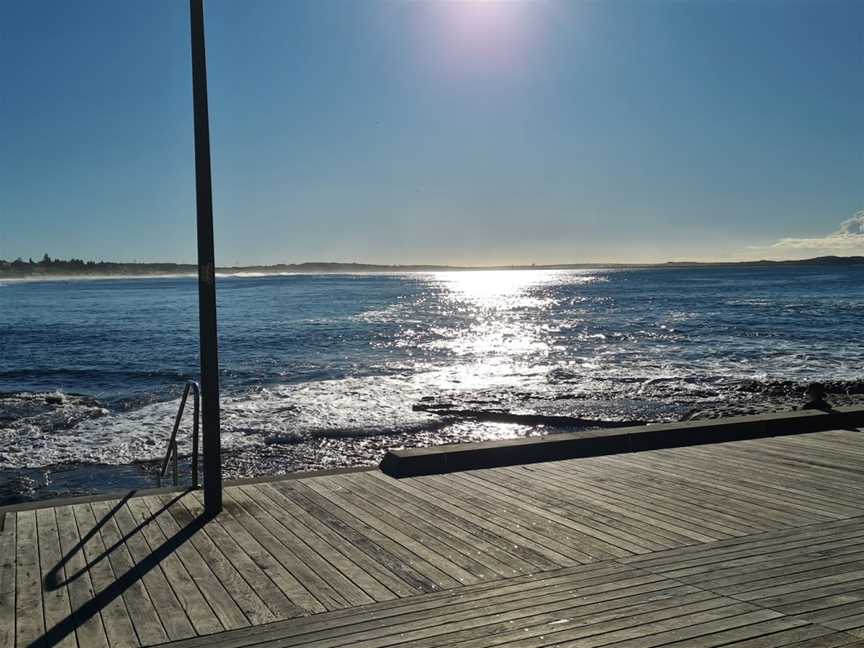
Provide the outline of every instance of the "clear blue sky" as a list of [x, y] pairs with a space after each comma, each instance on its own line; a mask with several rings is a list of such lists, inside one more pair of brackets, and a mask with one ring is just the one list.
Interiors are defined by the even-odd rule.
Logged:
[[[325, 260], [381, 262], [528, 263], [809, 256], [824, 252], [864, 253], [864, 218], [840, 230], [864, 205], [864, 2], [806, 2], [591, 2], [543, 0], [206, 0], [217, 262], [224, 265]], [[188, 4], [181, 0], [134, 2], [0, 0], [0, 258], [52, 256], [137, 260], [195, 261]]]

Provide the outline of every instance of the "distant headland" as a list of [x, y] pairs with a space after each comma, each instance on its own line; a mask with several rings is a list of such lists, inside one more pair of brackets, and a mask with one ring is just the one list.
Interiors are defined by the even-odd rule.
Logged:
[[[808, 259], [775, 261], [769, 260], [730, 262], [702, 262], [674, 261], [653, 264], [589, 263], [534, 265], [475, 266], [429, 265], [394, 265], [336, 262], [309, 262], [287, 264], [217, 267], [216, 274], [267, 274], [300, 273], [317, 274], [328, 273], [423, 272], [441, 271], [559, 269], [616, 268], [638, 267], [642, 268], [695, 267], [729, 267], [800, 265], [817, 266], [864, 265], [864, 256], [823, 256]], [[10, 261], [0, 259], [0, 278], [31, 278], [139, 276], [194, 275], [198, 272], [195, 264], [92, 261], [73, 258], [67, 260], [51, 257], [46, 253], [40, 261], [17, 259]]]

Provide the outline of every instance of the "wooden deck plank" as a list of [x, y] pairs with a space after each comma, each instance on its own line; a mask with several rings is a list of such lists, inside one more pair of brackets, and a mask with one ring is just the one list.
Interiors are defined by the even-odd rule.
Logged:
[[855, 638], [848, 634], [833, 631], [827, 628], [811, 625], [807, 625], [796, 628], [732, 643], [724, 644], [732, 648], [854, 648]]
[[[743, 449], [725, 448], [724, 455], [736, 462], [736, 471], [758, 484], [764, 492], [775, 494], [784, 501], [795, 502], [814, 511], [826, 513], [830, 511], [834, 517], [846, 517], [859, 513], [861, 509], [854, 505], [855, 495], [864, 496], [864, 492], [856, 485], [850, 484], [840, 489], [836, 486], [838, 476], [842, 479], [844, 473], [789, 461], [787, 455], [783, 461], [770, 462], [764, 459], [777, 457], [772, 453], [766, 453], [761, 457]], [[751, 473], [758, 471], [758, 475], [754, 477]]]
[[16, 644], [20, 646], [27, 646], [34, 642], [45, 633], [41, 573], [39, 558], [36, 516], [34, 511], [22, 511], [17, 513], [17, 537], [16, 608], [17, 629]]
[[588, 561], [627, 556], [637, 553], [646, 553], [655, 547], [625, 536], [617, 528], [615, 533], [602, 528], [596, 528], [574, 517], [559, 513], [549, 508], [549, 500], [541, 496], [544, 491], [541, 484], [535, 482], [532, 489], [519, 488], [527, 483], [510, 473], [495, 469], [480, 471], [475, 475], [459, 473], [457, 483], [464, 484], [474, 492], [482, 493], [498, 502], [507, 503], [528, 513], [563, 527], [566, 535], [567, 540], [588, 556]]
[[433, 582], [415, 570], [406, 562], [369, 538], [348, 521], [337, 515], [328, 505], [326, 500], [320, 501], [318, 494], [313, 491], [303, 493], [287, 483], [274, 483], [273, 487], [310, 516], [315, 518], [349, 543], [379, 563], [383, 569], [391, 572], [408, 585], [413, 593], [434, 591], [438, 588]]
[[[560, 464], [545, 466], [534, 465], [509, 467], [498, 471], [503, 476], [520, 480], [524, 484], [537, 484], [530, 490], [545, 495], [549, 504], [560, 506], [561, 515], [577, 515], [584, 510], [589, 518], [607, 522], [598, 526], [608, 533], [621, 533], [626, 530], [630, 540], [646, 546], [642, 549], [633, 549], [632, 553], [646, 553], [645, 549], [654, 551], [673, 546], [692, 544], [695, 540], [687, 530], [677, 529], [664, 523], [647, 522], [644, 518], [633, 517], [629, 510], [634, 506], [632, 492], [628, 495], [596, 491], [596, 484], [609, 482], [606, 477], [590, 477], [581, 465], [574, 471], [575, 466], [561, 462]], [[608, 475], [608, 470], [602, 465], [595, 465], [599, 473]], [[724, 528], [710, 530], [726, 533]], [[676, 516], [674, 524], [679, 522]]]
[[[275, 494], [265, 494], [261, 488], [246, 487], [237, 489], [256, 504], [257, 510], [264, 511], [284, 528], [294, 534], [296, 538], [317, 555], [339, 575], [330, 583], [338, 588], [345, 579], [353, 592], [352, 599], [363, 603], [376, 601], [391, 600], [397, 596], [343, 553], [334, 547], [327, 539], [308, 526], [300, 519], [291, 514], [284, 506], [279, 503]], [[337, 541], [337, 545], [343, 544]]]
[[583, 482], [575, 487], [564, 472], [566, 467], [551, 464], [537, 466], [537, 472], [546, 479], [571, 493], [573, 497], [586, 499], [602, 510], [607, 510], [612, 515], [624, 515], [638, 523], [644, 524], [647, 528], [658, 527], [675, 533], [687, 538], [692, 542], [711, 542], [739, 534], [727, 527], [722, 530], [711, 528], [711, 524], [702, 524], [676, 510], [669, 510], [664, 507], [662, 502], [653, 502], [641, 497], [638, 501], [634, 501], [633, 493], [628, 494], [619, 492], [615, 489], [596, 482]]
[[[210, 525], [220, 525], [226, 534], [232, 537], [258, 568], [262, 570], [285, 595], [296, 606], [307, 612], [324, 612], [327, 608], [314, 597], [304, 585], [260, 544], [244, 526], [227, 511], [223, 511]], [[198, 493], [192, 493], [197, 503], [203, 507], [203, 497]]]
[[262, 522], [249, 512], [238, 502], [234, 493], [230, 491], [226, 491], [224, 500], [225, 510], [249, 531], [266, 551], [290, 573], [328, 610], [337, 609], [350, 606], [347, 600], [337, 591], [319, 574], [303, 561], [298, 558], [279, 538], [268, 530]]
[[[55, 568], [61, 565], [62, 554], [54, 509], [41, 509], [36, 511], [36, 518], [39, 547], [41, 582], [45, 623], [45, 628], [49, 629], [63, 622], [70, 616], [72, 611], [68, 592], [65, 582], [65, 572], [60, 567], [59, 582], [54, 582], [53, 576]], [[78, 645], [74, 632], [58, 639], [56, 646], [74, 648]]]
[[[278, 620], [302, 616], [307, 612], [293, 603], [268, 575], [264, 570], [260, 568], [229, 533], [218, 522], [212, 521], [202, 531], [223, 554], [230, 563], [244, 578], [252, 589], [266, 604]], [[204, 515], [204, 507], [198, 498], [191, 495], [181, 499], [180, 502], [193, 518]], [[188, 525], [189, 519], [183, 518]]]
[[0, 519], [0, 648], [11, 648], [15, 645], [16, 627], [16, 585], [17, 551], [16, 547], [17, 517], [16, 513], [2, 513], [2, 519]]
[[[189, 573], [176, 552], [171, 551], [160, 561], [159, 566], [172, 591], [185, 611], [194, 630], [199, 634], [209, 634], [223, 631], [224, 627], [215, 614], [196, 582]], [[127, 501], [126, 508], [131, 519], [130, 524], [132, 528], [140, 527], [140, 533], [148, 544], [151, 555], [166, 545], [168, 540], [154, 520], [152, 514], [142, 498], [134, 498]]]
[[[587, 466], [577, 472], [579, 479], [576, 483], [580, 490], [586, 490], [599, 498], [600, 502], [611, 500], [626, 511], [633, 507], [635, 494], [639, 495], [639, 504], [650, 504], [651, 515], [660, 514], [664, 522], [678, 526], [677, 532], [699, 542], [715, 540], [728, 536], [746, 535], [755, 531], [751, 521], [740, 514], [737, 508], [726, 506], [727, 515], [692, 516], [694, 508], [702, 509], [702, 505], [693, 505], [689, 500], [677, 497], [678, 493], [698, 492], [700, 503], [704, 498], [710, 509], [711, 499], [719, 497], [705, 481], [688, 479], [669, 470], [651, 472], [647, 469], [657, 457], [644, 457], [637, 466], [624, 464], [625, 457], [604, 457], [602, 464]], [[537, 466], [539, 470], [555, 474], [559, 480], [566, 480], [569, 476], [565, 468], [573, 470], [573, 464], [562, 465], [554, 464]], [[633, 489], [633, 483], [627, 479], [638, 474], [637, 488]], [[611, 472], [617, 478], [611, 481], [605, 477]], [[623, 476], [622, 482], [617, 479], [618, 475]]]
[[366, 550], [375, 554], [376, 558], [420, 591], [428, 592], [455, 586], [459, 583], [422, 558], [412, 553], [359, 518], [352, 515], [315, 490], [305, 484], [278, 485], [287, 488], [303, 497], [296, 500], [312, 511], [333, 528]]
[[[772, 517], [791, 522], [801, 516], [814, 520], [825, 519], [832, 519], [836, 516], [816, 512], [812, 503], [806, 500], [799, 502], [802, 492], [798, 489], [790, 487], [778, 487], [778, 480], [764, 479], [751, 473], [753, 472], [734, 465], [734, 457], [731, 465], [724, 464], [723, 470], [718, 470], [718, 462], [722, 461], [725, 455], [715, 455], [713, 463], [708, 457], [683, 457], [659, 452], [642, 462], [642, 469], [660, 474], [670, 474], [689, 482], [700, 491], [709, 490], [727, 494], [734, 501], [743, 501], [757, 504], [767, 510]], [[801, 477], [800, 468], [796, 466], [785, 473], [784, 480], [790, 484], [796, 483], [795, 479]], [[763, 470], [768, 470], [768, 466], [763, 466]]]
[[168, 510], [168, 503], [178, 498], [171, 498], [164, 502], [160, 496], [142, 497], [140, 501], [153, 517], [154, 524], [160, 528], [163, 535], [168, 541], [178, 538], [185, 538], [176, 547], [174, 551], [177, 556], [224, 628], [230, 629], [248, 626], [249, 622], [238, 603], [225, 588], [206, 560], [202, 557], [191, 540], [191, 534], [187, 539], [183, 535], [184, 529], [180, 528]]
[[383, 482], [387, 488], [402, 492], [424, 503], [426, 510], [430, 510], [437, 516], [444, 516], [470, 533], [497, 547], [507, 555], [513, 556], [518, 564], [523, 564], [522, 569], [530, 571], [534, 569], [552, 569], [559, 567], [552, 559], [528, 546], [525, 539], [513, 533], [505, 526], [478, 517], [454, 504], [450, 499], [444, 496], [438, 496], [409, 479], [397, 480], [379, 472], [370, 474], [371, 477]]
[[[794, 643], [838, 634], [827, 628], [781, 617], [696, 637], [690, 637], [662, 644], [670, 648], [705, 648], [719, 646], [761, 645], [775, 648]], [[631, 646], [627, 641], [622, 644], [611, 644], [609, 648], [625, 648]]]
[[667, 451], [657, 451], [656, 455], [651, 457], [652, 463], [661, 469], [677, 473], [694, 481], [704, 484], [711, 484], [712, 488], [729, 494], [734, 497], [746, 492], [747, 498], [763, 507], [773, 518], [785, 521], [790, 524], [794, 524], [796, 520], [804, 520], [808, 522], [827, 521], [843, 516], [828, 513], [816, 507], [811, 502], [798, 502], [797, 495], [801, 490], [792, 488], [783, 489], [777, 486], [777, 482], [761, 478], [750, 470], [736, 470], [734, 466], [726, 466], [719, 472], [716, 464], [718, 457], [711, 458], [706, 456], [703, 464], [694, 457], [687, 457], [686, 463], [682, 461], [682, 457], [671, 454]]
[[73, 624], [66, 628], [56, 626], [58, 636], [67, 636], [73, 632], [77, 638], [79, 646], [92, 646], [101, 648], [109, 646], [100, 610], [88, 606], [95, 596], [94, 587], [90, 576], [72, 506], [62, 506], [55, 509], [58, 532], [63, 559], [62, 570], [56, 573], [57, 578], [63, 579], [69, 593], [71, 606], [73, 610]]
[[[460, 472], [445, 477], [433, 476], [418, 478], [421, 483], [432, 484], [439, 490], [449, 490], [470, 506], [488, 513], [510, 524], [535, 545], [553, 553], [558, 566], [576, 563], [584, 563], [628, 555], [632, 553], [611, 545], [599, 543], [593, 538], [577, 532], [569, 526], [561, 523], [562, 519], [526, 502], [513, 491], [502, 493], [487, 483]], [[500, 469], [488, 469], [477, 472], [484, 474]], [[567, 524], [579, 526], [569, 520]]]
[[820, 551], [838, 547], [856, 546], [861, 540], [864, 530], [858, 520], [822, 525], [811, 525], [727, 541], [691, 546], [669, 551], [658, 552], [654, 554], [623, 559], [622, 562], [641, 565], [647, 568], [667, 568], [678, 570], [747, 557], [764, 553], [776, 553], [792, 549], [800, 549], [806, 547], [818, 547]]
[[[652, 602], [644, 606], [636, 606], [632, 609], [615, 609], [606, 614], [590, 613], [586, 619], [575, 613], [577, 609], [571, 608], [560, 610], [550, 617], [541, 615], [524, 620], [519, 624], [508, 624], [501, 626], [492, 623], [482, 635], [461, 642], [459, 635], [449, 633], [440, 639], [425, 642], [427, 646], [437, 645], [458, 646], [462, 648], [483, 648], [502, 645], [508, 646], [537, 647], [552, 645], [585, 646], [598, 646], [634, 636], [649, 634], [703, 620], [711, 620], [749, 612], [749, 609], [739, 604], [730, 604], [727, 599], [707, 597], [703, 594], [698, 601], [682, 603], [666, 600]], [[410, 646], [415, 644], [405, 642], [397, 645]]]
[[748, 534], [784, 528], [783, 524], [766, 518], [758, 507], [749, 502], [743, 497], [732, 498], [728, 495], [722, 495], [712, 490], [710, 486], [676, 477], [666, 471], [653, 471], [646, 469], [644, 462], [632, 461], [632, 457], [622, 456], [606, 457], [606, 466], [596, 466], [580, 471], [587, 480], [603, 480], [611, 467], [616, 471], [615, 485], [630, 490], [645, 490], [653, 496], [670, 497], [682, 507], [696, 507], [703, 508], [711, 512], [711, 519], [724, 523], [727, 527]]
[[780, 558], [761, 561], [757, 559], [751, 560], [745, 565], [730, 568], [718, 566], [707, 573], [703, 571], [695, 575], [676, 575], [668, 571], [665, 575], [686, 582], [696, 582], [703, 586], [725, 594], [733, 595], [737, 592], [743, 592], [769, 584], [772, 580], [781, 579], [806, 579], [811, 572], [818, 571], [823, 575], [845, 571], [852, 565], [864, 566], [864, 551], [849, 555], [843, 555], [822, 559], [807, 559], [799, 560], [800, 555], [793, 555], [785, 559]]
[[91, 504], [96, 515], [107, 519], [105, 526], [107, 537], [113, 537], [115, 542], [122, 538], [135, 568], [146, 570], [142, 578], [144, 585], [150, 597], [169, 640], [177, 640], [190, 637], [196, 634], [184, 609], [165, 577], [160, 566], [150, 569], [146, 569], [150, 553], [150, 548], [141, 531], [137, 529], [131, 514], [121, 502], [102, 501]]
[[460, 581], [466, 584], [500, 576], [473, 557], [476, 552], [456, 539], [450, 538], [446, 531], [416, 515], [401, 510], [387, 498], [367, 489], [352, 476], [350, 480], [337, 477], [333, 479], [344, 487], [342, 496], [363, 511], [404, 533], [471, 575], [471, 579]]
[[[251, 587], [218, 547], [210, 539], [202, 528], [190, 538], [192, 545], [243, 613], [250, 624], [268, 623], [278, 618]], [[175, 533], [194, 524], [196, 519], [181, 502], [189, 497], [174, 502], [168, 495], [155, 498], [158, 502], [168, 507], [168, 513], [173, 517], [172, 530]]]
[[[105, 553], [105, 549], [89, 504], [84, 503], [72, 505], [72, 511], [77, 523], [90, 576], [97, 598], [101, 593], [110, 591], [113, 584], [117, 580]], [[111, 646], [135, 648], [140, 644], [122, 592], [115, 595], [110, 595], [100, 609], [106, 635]]]
[[478, 582], [477, 577], [446, 555], [447, 549], [443, 548], [444, 553], [438, 553], [442, 546], [438, 541], [426, 545], [423, 538], [415, 538], [410, 529], [400, 520], [382, 510], [364, 505], [363, 501], [356, 498], [334, 478], [324, 477], [304, 481], [304, 485], [313, 490], [326, 499], [373, 530], [390, 545], [416, 557], [417, 568], [426, 570], [428, 576], [433, 577], [438, 587], [446, 588]]
[[[496, 538], [503, 548], [519, 557], [523, 560], [542, 569], [554, 569], [565, 565], [575, 565], [583, 563], [538, 543], [529, 530], [513, 523], [512, 519], [476, 506], [476, 502], [462, 497], [452, 489], [438, 487], [435, 482], [422, 481], [419, 477], [408, 480], [392, 480], [393, 487], [406, 490], [418, 497], [445, 510], [458, 518], [460, 524], [471, 525], [491, 541]], [[382, 475], [375, 478], [391, 480], [392, 478]], [[568, 549], [559, 545], [562, 550]]]
[[[169, 637], [163, 626], [150, 596], [142, 580], [138, 576], [130, 579], [122, 594], [129, 615], [140, 643], [145, 646], [167, 641]], [[89, 504], [82, 507], [83, 511], [90, 510], [88, 523], [98, 521], [98, 531], [101, 538], [102, 551], [108, 552], [108, 562], [112, 569], [115, 582], [134, 574], [135, 563], [125, 545], [113, 519], [111, 511], [104, 511], [104, 507], [99, 507]], [[99, 510], [101, 515], [95, 512]]]
[[[318, 633], [313, 637], [298, 637], [293, 640], [306, 648], [321, 648], [325, 646], [361, 644], [370, 648], [388, 646], [397, 637], [400, 644], [420, 647], [438, 644], [445, 634], [447, 645], [480, 637], [487, 637], [498, 628], [512, 627], [514, 623], [525, 624], [557, 620], [561, 610], [568, 610], [568, 616], [575, 611], [572, 585], [529, 598], [518, 598], [511, 596], [508, 601], [496, 596], [493, 600], [481, 600], [472, 605], [459, 608], [448, 606], [423, 615], [407, 614], [390, 619], [385, 623], [371, 623], [339, 629], [338, 634], [331, 631]], [[702, 592], [683, 592], [684, 588], [662, 589], [656, 583], [640, 588], [623, 589], [629, 594], [622, 595], [618, 590], [596, 594], [580, 593], [578, 611], [584, 616], [598, 617], [606, 611], [627, 606], [633, 609], [643, 606], [654, 608], [664, 597], [679, 596], [681, 603], [707, 599], [712, 595]]]
[[521, 562], [515, 556], [504, 551], [481, 536], [472, 534], [469, 530], [453, 522], [451, 517], [429, 506], [422, 500], [415, 498], [404, 492], [386, 488], [384, 484], [365, 473], [358, 473], [352, 484], [359, 484], [362, 492], [369, 498], [386, 499], [394, 513], [414, 522], [422, 520], [424, 524], [438, 529], [442, 536], [442, 541], [474, 559], [500, 578], [506, 578], [526, 572], [516, 566]]
[[340, 599], [339, 607], [365, 605], [375, 600], [317, 551], [324, 547], [307, 544], [295, 531], [298, 527], [289, 521], [285, 524], [277, 517], [278, 509], [264, 508], [241, 489], [232, 489], [231, 496], [242, 508], [283, 544], [294, 558], [300, 561], [321, 578]]
[[520, 541], [535, 551], [547, 557], [557, 567], [589, 562], [593, 559], [588, 555], [578, 551], [574, 552], [574, 548], [556, 539], [556, 530], [541, 518], [524, 514], [511, 507], [504, 506], [471, 492], [464, 493], [446, 478], [439, 476], [415, 477], [416, 482], [436, 497], [447, 497], [460, 508], [474, 516], [494, 522], [500, 528], [510, 528], [513, 535], [520, 537]]
[[503, 485], [510, 480], [516, 480], [511, 487], [518, 488], [517, 483], [524, 487], [530, 484], [531, 497], [545, 509], [569, 519], [576, 520], [590, 528], [623, 540], [634, 545], [629, 551], [639, 554], [690, 544], [694, 540], [679, 533], [631, 519], [624, 512], [614, 512], [594, 504], [588, 489], [574, 480], [568, 481], [578, 492], [565, 489], [551, 480], [538, 480], [535, 466], [515, 466], [496, 470], [499, 485]]
[[367, 592], [379, 601], [388, 600], [417, 594], [418, 590], [412, 587], [396, 574], [384, 568], [371, 556], [331, 528], [271, 484], [262, 484], [254, 487], [259, 493], [284, 510], [301, 524], [312, 531], [349, 560], [356, 564], [361, 571], [367, 574], [384, 588], [386, 592], [380, 590], [372, 584], [362, 585]]

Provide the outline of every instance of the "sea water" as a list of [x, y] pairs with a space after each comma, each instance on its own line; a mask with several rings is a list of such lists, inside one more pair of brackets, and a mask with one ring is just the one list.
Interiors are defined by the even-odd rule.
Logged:
[[[702, 409], [735, 408], [782, 384], [786, 396], [815, 380], [854, 385], [864, 379], [864, 266], [781, 266], [465, 271], [427, 273], [223, 276], [217, 280], [223, 447], [228, 477], [375, 463], [386, 448], [552, 433], [558, 430], [523, 415], [577, 416], [576, 427], [617, 422], [678, 420]], [[38, 491], [64, 470], [84, 471], [90, 491], [123, 478], [135, 465], [162, 457], [185, 380], [198, 380], [197, 282], [191, 277], [0, 281], [0, 499], [13, 499], [26, 490]], [[187, 430], [180, 437], [181, 453], [190, 450]]]

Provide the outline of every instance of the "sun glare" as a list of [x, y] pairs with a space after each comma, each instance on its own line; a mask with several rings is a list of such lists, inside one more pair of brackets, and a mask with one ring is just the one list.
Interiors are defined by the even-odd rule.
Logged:
[[420, 55], [436, 73], [449, 77], [464, 75], [511, 75], [527, 67], [540, 45], [541, 3], [530, 0], [462, 0], [458, 1], [425, 3], [418, 13], [417, 38], [421, 48]]

